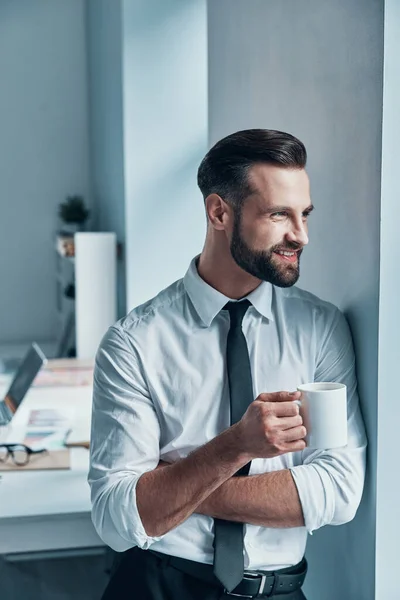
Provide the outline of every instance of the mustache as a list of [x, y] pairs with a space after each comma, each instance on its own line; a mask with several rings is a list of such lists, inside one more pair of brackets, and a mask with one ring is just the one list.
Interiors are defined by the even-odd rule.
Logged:
[[303, 247], [298, 245], [299, 244], [293, 244], [286, 247], [279, 247], [277, 246], [272, 248], [272, 252], [279, 251], [295, 251], [299, 252], [300, 255], [301, 251], [302, 253]]

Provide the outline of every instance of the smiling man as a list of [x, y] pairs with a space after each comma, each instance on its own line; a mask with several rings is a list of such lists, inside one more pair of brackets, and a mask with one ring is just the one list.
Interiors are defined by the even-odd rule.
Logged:
[[[301, 254], [308, 241], [308, 220], [312, 209], [304, 145], [292, 135], [276, 131], [258, 129], [235, 132], [212, 147], [199, 166], [198, 183], [204, 198], [208, 224], [203, 252], [193, 259], [185, 276], [109, 328], [97, 352], [94, 382], [90, 474], [94, 525], [105, 543], [122, 554], [104, 595], [104, 600], [134, 599], [147, 600], [211, 600], [247, 597], [304, 600], [302, 588], [307, 569], [305, 554], [307, 534], [321, 527], [346, 523], [354, 517], [361, 498], [365, 472], [366, 437], [359, 407], [351, 336], [344, 316], [336, 307], [293, 285], [299, 279]], [[339, 449], [314, 450], [306, 448], [306, 431], [296, 402], [298, 384], [313, 381], [338, 381], [346, 384], [348, 396], [348, 445]]]

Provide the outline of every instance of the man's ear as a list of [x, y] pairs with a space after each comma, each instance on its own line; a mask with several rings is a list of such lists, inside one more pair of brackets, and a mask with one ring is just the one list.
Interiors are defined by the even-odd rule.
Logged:
[[233, 215], [232, 209], [218, 194], [212, 193], [205, 200], [205, 204], [206, 212], [208, 217], [209, 225], [215, 229], [222, 231], [226, 229], [228, 223], [231, 219]]

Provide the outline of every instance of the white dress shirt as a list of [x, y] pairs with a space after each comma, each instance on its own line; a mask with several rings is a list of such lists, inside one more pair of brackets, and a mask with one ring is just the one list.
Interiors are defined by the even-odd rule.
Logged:
[[[146, 534], [137, 509], [135, 488], [140, 475], [156, 468], [160, 459], [171, 462], [181, 459], [225, 430], [230, 425], [230, 409], [225, 358], [227, 336], [230, 325], [229, 314], [221, 309], [229, 299], [200, 279], [194, 258], [185, 276], [159, 293], [155, 298], [136, 308], [109, 329], [102, 341], [97, 354], [95, 367], [89, 481], [91, 488], [93, 524], [103, 541], [118, 552], [135, 546], [210, 564], [213, 560], [213, 518], [195, 513], [180, 525], [161, 537], [151, 537]], [[305, 527], [287, 528], [269, 528], [248, 524], [244, 526], [245, 569], [277, 569], [297, 564], [304, 556], [307, 534], [325, 525], [341, 525], [354, 517], [361, 498], [365, 473], [366, 437], [358, 402], [354, 355], [351, 335], [345, 318], [336, 307], [297, 287], [280, 288], [264, 282], [247, 297], [252, 304], [243, 318], [243, 331], [247, 341], [252, 371], [254, 399], [262, 392], [295, 391], [299, 384], [315, 381], [345, 382], [348, 393], [348, 445], [344, 448], [324, 451], [307, 449], [269, 459], [252, 460], [250, 475], [290, 469], [297, 487], [305, 520]], [[268, 496], [264, 507], [268, 515]]]

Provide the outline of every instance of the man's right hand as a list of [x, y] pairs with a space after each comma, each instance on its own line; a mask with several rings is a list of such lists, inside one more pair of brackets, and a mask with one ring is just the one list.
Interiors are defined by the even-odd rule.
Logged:
[[307, 433], [298, 406], [294, 401], [300, 398], [301, 392], [292, 393], [281, 391], [282, 392], [266, 393], [260, 394], [250, 405], [240, 421], [233, 426], [237, 433], [241, 451], [247, 454], [252, 458], [269, 458], [292, 452], [305, 450], [306, 444], [304, 439]]

